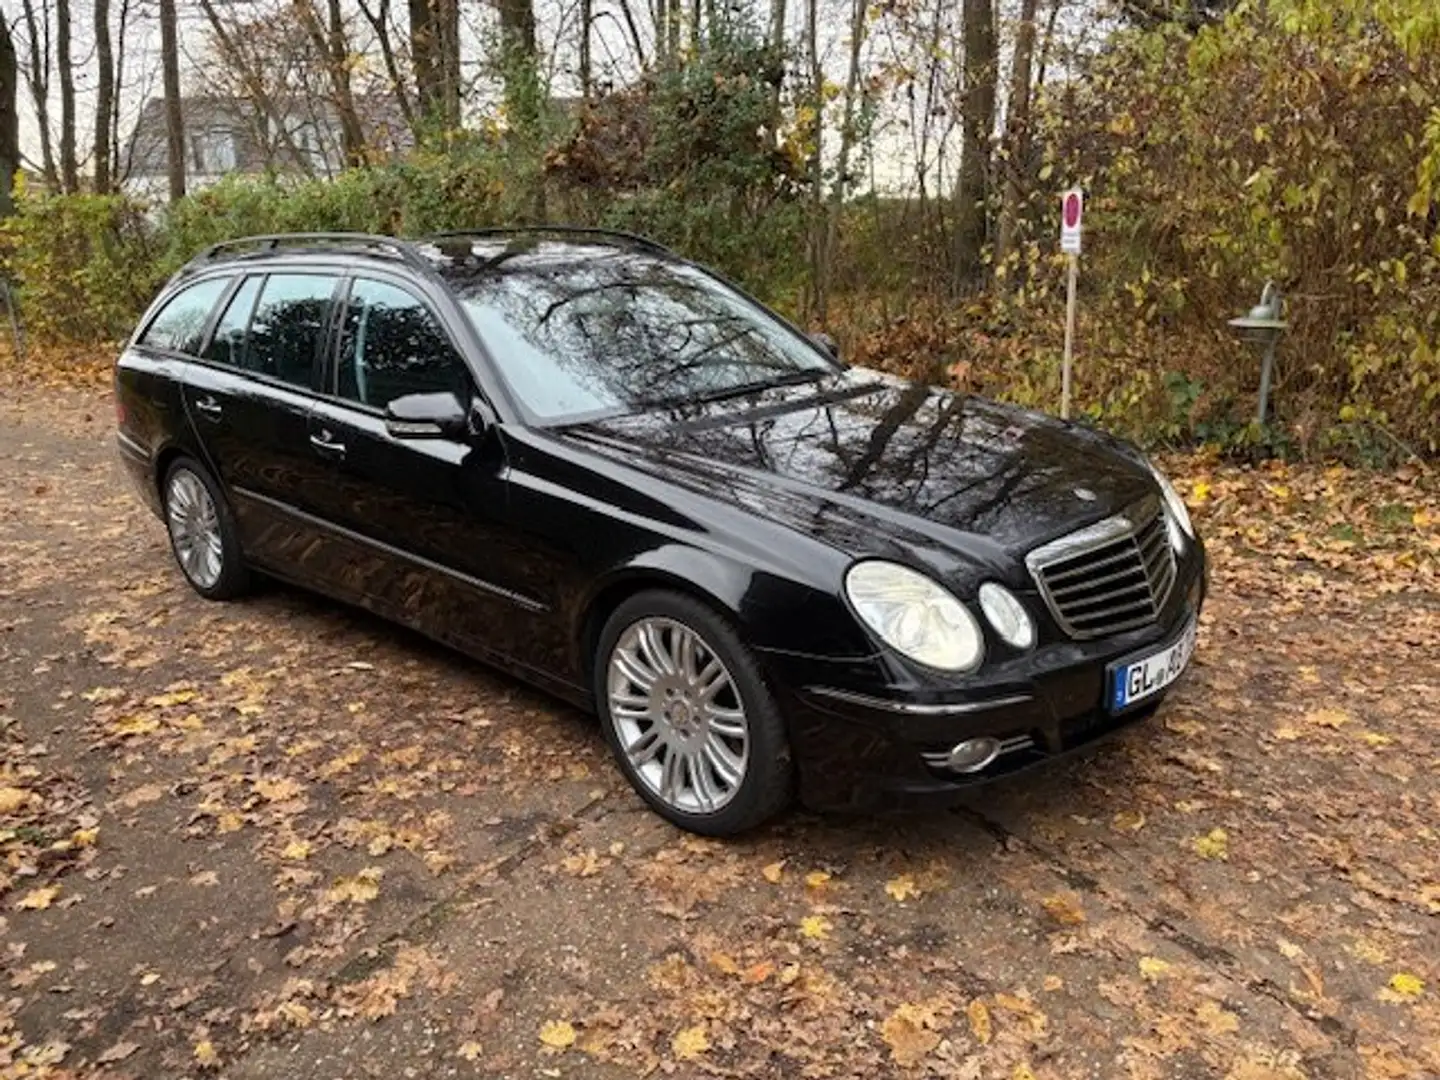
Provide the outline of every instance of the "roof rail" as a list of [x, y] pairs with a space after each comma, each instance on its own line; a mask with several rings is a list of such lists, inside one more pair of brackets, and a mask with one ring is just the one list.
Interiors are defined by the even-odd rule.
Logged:
[[529, 233], [607, 237], [628, 241], [646, 249], [669, 255], [675, 254], [671, 249], [645, 236], [620, 230], [578, 225], [547, 225], [510, 226], [444, 231], [431, 234], [422, 239], [426, 241], [475, 237], [522, 235]]
[[248, 246], [267, 251], [279, 250], [283, 246], [301, 247], [330, 245], [334, 247], [395, 258], [418, 270], [433, 274], [433, 266], [407, 240], [373, 234], [338, 232], [308, 232], [300, 233], [258, 235], [223, 241], [210, 246], [190, 261], [192, 266], [213, 260], [226, 251]]

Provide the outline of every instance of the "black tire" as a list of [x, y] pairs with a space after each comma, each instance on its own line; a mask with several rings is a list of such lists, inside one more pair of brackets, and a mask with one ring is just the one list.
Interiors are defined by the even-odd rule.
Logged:
[[[204, 466], [191, 457], [178, 457], [167, 468], [161, 487], [161, 496], [167, 533], [177, 565], [192, 588], [204, 598], [217, 601], [234, 599], [246, 593], [251, 586], [251, 575], [244, 561], [236, 524], [228, 503], [219, 486]], [[219, 542], [220, 571], [213, 581], [200, 580], [187, 566], [179, 547], [171, 503], [176, 481], [182, 475], [194, 478], [208, 495], [214, 508]]]
[[[667, 590], [645, 591], [626, 600], [610, 615], [599, 635], [594, 660], [593, 686], [602, 730], [622, 771], [636, 791], [656, 813], [682, 829], [708, 836], [733, 836], [759, 825], [785, 809], [791, 801], [794, 785], [792, 757], [784, 720], [751, 650], [745, 645], [731, 624], [707, 605], [687, 595]], [[667, 620], [697, 635], [704, 650], [722, 662], [739, 703], [749, 742], [743, 775], [720, 808], [711, 812], [691, 812], [668, 803], [641, 777], [624, 749], [610, 703], [610, 664], [617, 645], [626, 632], [647, 618]]]

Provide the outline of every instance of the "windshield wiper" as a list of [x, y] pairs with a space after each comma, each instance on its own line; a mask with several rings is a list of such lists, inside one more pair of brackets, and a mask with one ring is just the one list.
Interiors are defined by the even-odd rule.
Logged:
[[649, 406], [668, 406], [707, 403], [729, 399], [780, 387], [803, 384], [817, 381], [829, 373], [825, 368], [801, 369], [770, 377], [706, 391], [683, 397], [654, 398], [640, 403]]

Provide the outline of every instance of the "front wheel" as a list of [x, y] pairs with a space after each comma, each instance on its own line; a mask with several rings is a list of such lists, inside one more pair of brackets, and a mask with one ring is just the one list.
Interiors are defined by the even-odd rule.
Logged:
[[782, 717], [751, 653], [728, 622], [700, 602], [682, 594], [655, 590], [628, 599], [611, 615], [600, 635], [595, 666], [595, 690], [604, 733], [624, 773], [642, 798], [662, 816], [683, 829], [707, 835], [734, 835], [771, 818], [789, 802], [792, 784], [791, 755]]

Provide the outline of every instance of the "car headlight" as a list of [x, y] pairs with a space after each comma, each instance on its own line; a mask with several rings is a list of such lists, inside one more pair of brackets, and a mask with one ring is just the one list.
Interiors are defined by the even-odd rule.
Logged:
[[845, 591], [860, 620], [889, 647], [921, 665], [948, 672], [967, 672], [979, 666], [984, 656], [984, 642], [978, 623], [968, 609], [944, 587], [923, 574], [892, 562], [869, 560], [852, 565], [845, 578]]
[[1002, 585], [994, 582], [986, 582], [981, 585], [978, 592], [979, 606], [996, 632], [1006, 643], [1019, 650], [1028, 650], [1035, 644], [1035, 627], [1030, 615], [1017, 597]]
[[1182, 546], [1181, 537], [1176, 535], [1174, 530], [1178, 527], [1186, 537], [1194, 539], [1195, 531], [1185, 503], [1172, 483], [1154, 464], [1147, 461], [1147, 465], [1161, 491], [1167, 511], [1167, 520], [1170, 524], [1172, 545], [1178, 550]]

